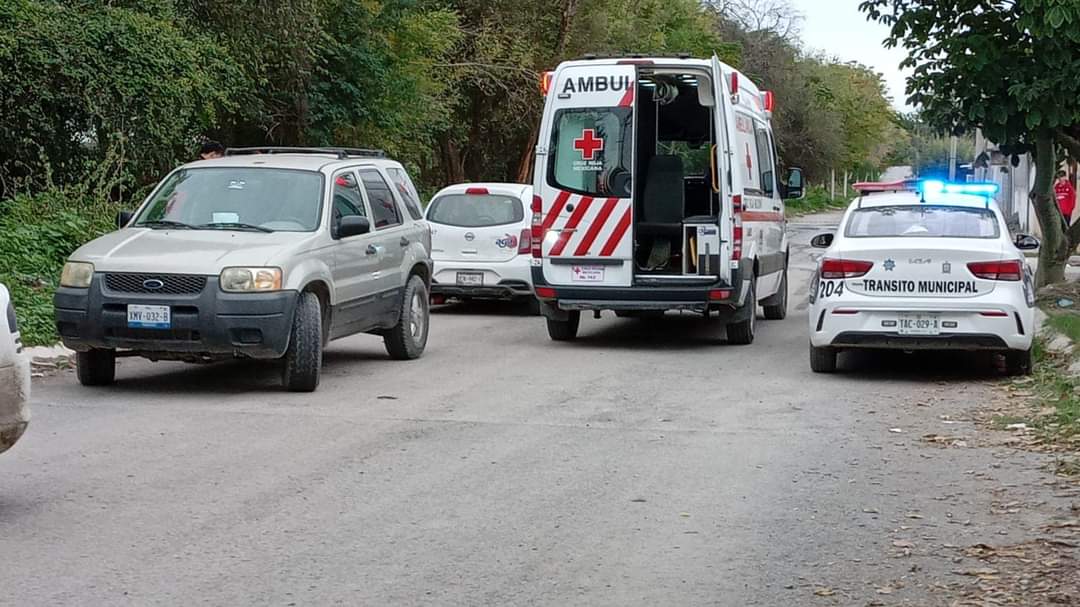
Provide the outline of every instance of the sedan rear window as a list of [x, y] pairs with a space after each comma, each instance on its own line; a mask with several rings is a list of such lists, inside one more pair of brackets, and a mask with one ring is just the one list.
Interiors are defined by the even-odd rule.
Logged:
[[521, 201], [514, 197], [497, 195], [471, 194], [451, 194], [436, 198], [431, 204], [428, 215], [428, 220], [435, 223], [452, 226], [473, 228], [518, 223], [524, 220], [524, 210]]
[[998, 221], [993, 212], [987, 209], [926, 205], [913, 206], [907, 205], [857, 209], [852, 213], [845, 232], [845, 236], [854, 238], [877, 237], [972, 238], [997, 238], [1000, 234]]

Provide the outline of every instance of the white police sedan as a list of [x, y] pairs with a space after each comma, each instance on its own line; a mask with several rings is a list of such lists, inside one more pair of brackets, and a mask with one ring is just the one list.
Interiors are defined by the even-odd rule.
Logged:
[[809, 316], [811, 369], [816, 372], [835, 372], [839, 351], [862, 348], [870, 349], [988, 351], [1003, 353], [1008, 374], [1030, 374], [1032, 339], [1035, 331], [1033, 276], [1022, 251], [1038, 248], [1040, 242], [1028, 235], [1011, 236], [997, 204], [992, 200], [995, 184], [951, 184], [936, 181], [856, 184], [860, 195], [847, 209], [836, 232], [814, 236], [810, 245], [825, 249], [811, 284]]
[[20, 438], [27, 426], [29, 419], [28, 401], [30, 390], [30, 374], [29, 363], [22, 354], [22, 347], [14, 308], [10, 300], [9, 293], [5, 286], [0, 283], [0, 452], [6, 451]]

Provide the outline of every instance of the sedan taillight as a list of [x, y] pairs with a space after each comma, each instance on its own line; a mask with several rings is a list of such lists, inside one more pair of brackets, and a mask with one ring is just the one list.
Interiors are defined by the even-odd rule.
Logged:
[[523, 229], [520, 234], [518, 252], [520, 254], [531, 254], [531, 228]]
[[1022, 271], [1021, 262], [1017, 260], [1009, 260], [1005, 261], [973, 262], [968, 264], [969, 271], [976, 277], [987, 280], [1008, 281], [1020, 281], [1022, 277]]
[[538, 195], [534, 195], [530, 209], [532, 213], [530, 237], [532, 257], [539, 259], [542, 258], [542, 243], [544, 236], [542, 209], [542, 198]]
[[873, 262], [854, 260], [847, 260], [826, 258], [822, 261], [821, 270], [821, 278], [826, 279], [840, 279], [855, 278], [863, 276], [868, 273], [873, 266]]

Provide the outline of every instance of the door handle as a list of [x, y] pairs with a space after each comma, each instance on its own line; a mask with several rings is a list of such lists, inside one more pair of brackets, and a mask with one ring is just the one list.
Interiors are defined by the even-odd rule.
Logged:
[[400, 246], [405, 247], [406, 247], [410, 244], [410, 240], [406, 237], [402, 236], [399, 241]]
[[377, 255], [379, 251], [377, 247], [373, 244], [369, 244], [367, 247], [365, 252], [367, 256]]

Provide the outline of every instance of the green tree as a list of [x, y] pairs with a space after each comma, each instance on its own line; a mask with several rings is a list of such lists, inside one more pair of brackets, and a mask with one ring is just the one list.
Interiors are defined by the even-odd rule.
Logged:
[[927, 121], [943, 131], [957, 133], [981, 128], [988, 139], [1010, 154], [1032, 153], [1037, 167], [1032, 199], [1043, 235], [1043, 247], [1040, 252], [1039, 283], [1044, 284], [1064, 280], [1065, 260], [1080, 241], [1080, 227], [1070, 228], [1067, 234], [1052, 192], [1058, 145], [1069, 144], [1069, 133], [1080, 121], [1080, 80], [1075, 61], [1080, 55], [1080, 3], [1069, 0], [866, 0], [859, 6], [869, 17], [892, 27], [887, 45], [904, 47], [910, 54], [903, 64], [914, 69], [907, 86], [910, 103], [920, 106]]

